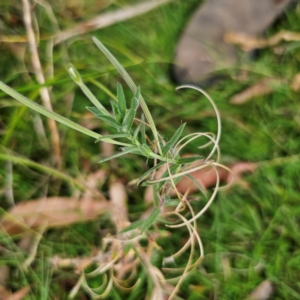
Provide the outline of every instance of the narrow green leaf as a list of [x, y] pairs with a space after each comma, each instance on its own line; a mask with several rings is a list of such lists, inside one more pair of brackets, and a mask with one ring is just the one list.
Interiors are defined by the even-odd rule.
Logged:
[[99, 161], [98, 162], [98, 163], [102, 163], [104, 162], [112, 159], [115, 158], [122, 156], [128, 153], [134, 153], [135, 150], [139, 148], [135, 146], [131, 146], [133, 147], [125, 147], [124, 146], [123, 151], [122, 151], [113, 155], [109, 157], [104, 158]]
[[129, 135], [125, 133], [121, 134], [121, 133], [119, 134], [115, 134], [102, 136], [95, 141], [95, 143], [106, 139], [112, 139], [121, 138], [125, 138], [129, 137]]
[[165, 164], [167, 162], [162, 161], [161, 162], [157, 164], [144, 173], [139, 179], [139, 180], [137, 184], [138, 185], [149, 175], [157, 169]]
[[150, 216], [146, 219], [141, 228], [142, 233], [156, 221], [160, 214], [160, 210], [161, 211], [159, 207], [155, 207], [153, 211], [151, 212]]
[[121, 84], [119, 83], [117, 83], [117, 93], [118, 105], [120, 113], [123, 119], [125, 117], [126, 111], [126, 101], [123, 89]]
[[123, 147], [123, 151], [127, 151], [127, 149], [131, 148], [129, 149], [131, 149], [131, 153], [139, 155], [143, 155], [142, 154], [140, 150], [139, 146], [131, 146], [127, 147]]
[[[62, 124], [68, 127], [78, 131], [92, 137], [96, 139], [100, 137], [101, 137], [101, 135], [86, 128], [60, 115], [54, 112], [50, 111], [44, 107], [36, 103], [19, 93], [2, 82], [0, 80], [0, 89], [16, 100], [37, 112]], [[119, 145], [127, 146], [129, 144], [119, 142], [112, 140], [106, 140], [106, 142]]]
[[132, 103], [130, 109], [127, 111], [123, 121], [122, 126], [124, 132], [129, 132], [132, 126], [137, 109], [139, 105], [138, 97], [139, 97], [140, 92], [140, 88], [138, 88], [137, 91], [132, 100]]
[[145, 121], [144, 114], [142, 114], [141, 119], [142, 122], [140, 123], [142, 124], [141, 131], [141, 142], [142, 144], [146, 144], [146, 138], [145, 127], [145, 123], [144, 123]]
[[102, 114], [100, 110], [99, 109], [95, 107], [91, 107], [87, 106], [86, 109], [87, 109], [91, 112], [96, 116], [97, 115], [101, 115]]
[[165, 196], [165, 200], [163, 204], [164, 207], [173, 206], [177, 206], [179, 202], [179, 199], [177, 198], [173, 199], [169, 197]]
[[140, 228], [145, 221], [143, 220], [138, 220], [134, 222], [133, 222], [128, 226], [121, 230], [119, 233], [123, 233], [134, 230], [135, 229]]
[[162, 136], [159, 136], [159, 142], [161, 146], [161, 148], [164, 148], [165, 144], [166, 145], [165, 141], [164, 141]]
[[162, 150], [162, 155], [164, 156], [168, 153], [171, 148], [172, 147], [173, 147], [180, 137], [183, 131], [186, 124], [187, 123], [184, 123], [178, 128], [172, 137], [166, 144]]
[[133, 136], [133, 140], [138, 142], [138, 134], [141, 128], [142, 124], [140, 123], [135, 130]]
[[161, 202], [161, 199], [159, 195], [159, 188], [158, 190], [157, 185], [154, 185], [153, 188], [154, 204], [155, 207], [159, 207]]
[[[96, 45], [102, 52], [110, 61], [126, 82], [134, 94], [136, 92], [137, 88], [135, 84], [127, 72], [123, 67], [117, 60], [101, 42], [95, 37], [92, 38]], [[158, 140], [158, 133], [154, 122], [150, 112], [144, 99], [141, 94], [139, 98], [139, 99], [142, 109], [145, 114], [147, 120], [154, 136], [155, 140]], [[158, 149], [160, 154], [162, 153], [160, 145], [158, 145]]]
[[102, 120], [111, 126], [117, 129], [120, 129], [120, 125], [116, 123], [116, 121], [113, 117], [102, 114], [98, 108], [92, 107], [87, 107], [85, 108], [92, 112], [95, 116], [96, 117]]
[[207, 200], [207, 193], [194, 177], [189, 174], [184, 175], [189, 178], [202, 193], [205, 197]]
[[45, 116], [65, 125], [71, 128], [81, 132], [85, 134], [94, 138], [99, 138], [101, 135], [86, 128], [60, 115], [54, 112], [50, 111], [44, 107], [34, 102], [28, 98], [19, 93], [2, 82], [0, 80], [0, 89], [13, 98], [18, 101], [30, 108]]
[[146, 144], [141, 144], [139, 148], [142, 154], [147, 157], [151, 157], [153, 152], [151, 151], [150, 147]]
[[[87, 187], [83, 184], [65, 173], [61, 172], [54, 168], [38, 163], [26, 158], [19, 156], [15, 153], [9, 151], [9, 150], [5, 148], [2, 150], [1, 148], [0, 155], [0, 161], [7, 162], [11, 161], [11, 162], [29, 167], [44, 173], [47, 175], [50, 175], [66, 181], [67, 182], [74, 184], [84, 191]], [[1, 153], [4, 149], [5, 153]]]
[[121, 124], [122, 117], [119, 110], [117, 103], [113, 101], [110, 101], [113, 112], [115, 119], [118, 124]]
[[111, 92], [105, 85], [95, 79], [91, 77], [89, 77], [88, 76], [87, 81], [91, 83], [97, 87], [111, 98], [117, 103], [118, 101], [116, 95]]

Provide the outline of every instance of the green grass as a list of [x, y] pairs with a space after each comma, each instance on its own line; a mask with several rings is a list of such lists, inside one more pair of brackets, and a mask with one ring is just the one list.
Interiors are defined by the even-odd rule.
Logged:
[[[292, 91], [286, 83], [269, 95], [258, 97], [238, 107], [228, 103], [231, 96], [266, 76], [273, 76], [290, 80], [300, 70], [300, 44], [292, 41], [281, 56], [268, 49], [260, 51], [258, 59], [248, 63], [249, 77], [246, 83], [229, 78], [206, 90], [214, 99], [222, 117], [222, 132], [220, 147], [224, 161], [248, 161], [252, 162], [271, 161], [279, 157], [287, 158], [284, 162], [276, 165], [268, 164], [243, 178], [250, 184], [249, 190], [235, 185], [227, 191], [220, 191], [216, 200], [199, 220], [198, 225], [206, 256], [202, 264], [188, 276], [180, 289], [179, 296], [183, 299], [209, 299], [216, 295], [220, 299], [244, 299], [262, 280], [269, 279], [274, 285], [273, 299], [300, 299], [299, 273], [300, 269], [300, 222], [299, 189], [300, 175], [299, 158], [288, 160], [300, 150], [299, 128], [300, 94]], [[69, 58], [85, 80], [90, 78], [100, 83], [115, 95], [117, 80], [125, 86], [120, 76], [93, 44], [90, 36], [95, 35], [108, 47], [130, 74], [137, 85], [142, 87], [142, 91], [159, 132], [167, 139], [171, 138], [175, 131], [182, 123], [187, 122], [185, 133], [216, 131], [216, 119], [211, 116], [212, 108], [199, 94], [187, 90], [175, 92], [175, 87], [168, 77], [169, 63], [183, 25], [198, 1], [177, 1], [140, 17], [85, 35], [83, 39], [78, 39], [68, 47]], [[100, 247], [106, 229], [114, 232], [108, 218], [47, 231], [40, 243], [35, 261], [25, 274], [20, 267], [27, 255], [18, 245], [21, 236], [9, 237], [1, 232], [0, 241], [2, 248], [0, 264], [11, 266], [8, 288], [14, 291], [30, 284], [31, 290], [26, 299], [67, 299], [68, 294], [78, 279], [72, 268], [52, 270], [48, 259], [55, 255], [74, 257], [89, 255], [95, 247]], [[51, 151], [49, 134], [44, 116], [45, 138], [37, 133], [33, 122], [35, 114], [1, 92], [0, 123], [1, 155], [11, 155], [5, 149], [44, 166], [51, 166]], [[130, 156], [117, 160], [116, 166], [107, 163], [100, 165], [94, 163], [100, 159], [100, 146], [91, 138], [58, 124], [62, 144], [63, 174], [73, 178], [85, 176], [102, 167], [125, 183], [140, 176], [146, 169], [145, 158], [138, 156]], [[0, 206], [6, 210], [11, 206], [6, 192], [8, 176], [13, 175], [12, 188], [16, 203], [49, 195], [71, 196], [76, 189], [73, 184], [48, 170], [15, 161], [0, 160]], [[91, 104], [68, 75], [66, 62], [62, 59], [60, 47], [54, 49], [54, 79], [49, 83], [55, 96], [53, 106], [55, 111], [79, 123], [86, 112], [85, 107]], [[31, 99], [39, 102], [38, 86], [32, 77], [25, 76], [11, 49], [6, 44], [1, 46], [0, 66], [0, 79]], [[160, 237], [156, 241], [165, 251], [158, 251], [152, 262], [160, 268], [162, 258], [177, 251], [179, 244], [185, 243], [186, 231], [170, 230], [174, 234], [168, 239]], [[143, 200], [144, 187], [127, 187], [129, 216], [133, 222], [145, 207]], [[282, 29], [300, 32], [299, 11], [290, 10], [280, 18], [266, 34], [270, 35]], [[141, 283], [130, 296], [115, 288], [107, 299], [144, 299], [149, 283], [144, 268], [139, 268]], [[109, 95], [91, 82], [85, 82], [106, 108], [110, 108]], [[52, 25], [39, 6], [38, 22], [42, 33], [48, 33]], [[73, 21], [57, 13], [58, 20], [62, 28], [72, 25]], [[105, 131], [114, 133], [99, 120], [96, 132], [103, 135]], [[84, 20], [96, 15], [86, 4]], [[223, 270], [227, 260], [233, 268], [227, 278]], [[13, 11], [6, 7], [7, 15], [22, 17], [22, 11]], [[44, 62], [45, 42], [40, 42], [41, 58]], [[22, 34], [22, 26], [17, 22], [15, 33]], [[124, 90], [128, 100], [133, 96], [129, 88]], [[81, 289], [76, 299], [87, 299]], [[106, 196], [108, 182], [101, 187]], [[25, 56], [26, 65], [30, 65], [28, 52]], [[118, 6], [132, 1], [117, 1]], [[226, 70], [229, 75], [235, 70]], [[194, 151], [192, 144], [188, 151]], [[178, 260], [179, 265], [186, 262]], [[90, 281], [91, 286], [98, 283]]]

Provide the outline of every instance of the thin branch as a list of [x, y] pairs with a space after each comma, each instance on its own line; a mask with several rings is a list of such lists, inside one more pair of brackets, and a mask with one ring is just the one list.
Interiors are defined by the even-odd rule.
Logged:
[[[28, 0], [22, 0], [23, 5], [24, 17], [23, 15], [24, 20], [24, 24], [26, 29], [28, 42], [31, 55], [31, 59], [34, 72], [37, 80], [39, 84], [45, 84], [45, 79], [40, 61], [34, 32], [32, 26], [32, 22], [30, 4]], [[48, 125], [51, 132], [51, 137], [52, 145], [54, 152], [55, 161], [57, 162], [59, 167], [61, 165], [60, 142], [60, 138], [55, 121], [51, 119], [48, 119]], [[48, 110], [53, 111], [51, 101], [50, 95], [48, 90], [45, 86], [40, 89], [40, 94], [43, 104]]]
[[117, 23], [139, 16], [148, 12], [152, 10], [161, 5], [166, 4], [173, 0], [158, 0], [156, 1], [150, 1], [138, 4], [138, 5], [126, 7], [115, 11], [102, 14], [90, 20], [80, 23], [76, 26], [70, 29], [61, 32], [55, 36], [54, 41], [54, 45], [60, 44], [62, 42], [73, 37], [102, 28], [104, 28]]

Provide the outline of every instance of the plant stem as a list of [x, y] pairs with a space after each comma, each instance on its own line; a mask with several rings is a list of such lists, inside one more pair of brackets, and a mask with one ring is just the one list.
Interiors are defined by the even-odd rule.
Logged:
[[[10, 96], [23, 104], [45, 116], [63, 124], [73, 129], [83, 133], [96, 139], [98, 139], [103, 136], [86, 128], [60, 115], [54, 112], [50, 111], [42, 106], [32, 101], [14, 90], [2, 82], [0, 80], [0, 89], [2, 90]], [[130, 146], [132, 145], [120, 142], [110, 139], [103, 139], [103, 141], [114, 144], [124, 146]]]

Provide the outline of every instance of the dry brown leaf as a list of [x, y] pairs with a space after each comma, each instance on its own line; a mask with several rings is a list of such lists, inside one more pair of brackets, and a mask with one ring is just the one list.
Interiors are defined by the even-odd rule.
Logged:
[[300, 73], [297, 73], [294, 77], [291, 84], [291, 88], [296, 92], [300, 92]]
[[281, 31], [276, 34], [266, 39], [262, 38], [258, 38], [248, 35], [244, 33], [236, 32], [229, 32], [225, 33], [224, 38], [224, 42], [237, 45], [243, 50], [248, 52], [253, 50], [258, 49], [269, 47], [274, 47], [282, 41], [288, 41], [286, 42], [295, 41], [300, 41], [300, 33], [296, 32], [286, 31]]
[[[0, 267], [0, 287], [2, 286], [6, 286], [7, 281], [8, 283], [9, 278], [10, 270], [8, 266], [7, 265], [3, 265], [1, 266]], [[1, 295], [1, 291], [0, 294]], [[1, 300], [1, 297], [0, 298]]]
[[102, 14], [97, 17], [87, 21], [81, 23], [70, 29], [68, 29], [59, 33], [54, 37], [54, 41], [55, 45], [73, 37], [98, 29], [107, 27], [116, 23], [119, 23], [128, 19], [135, 18], [133, 17], [139, 16], [148, 12], [160, 6], [168, 3], [173, 0], [159, 0], [155, 1], [142, 2], [134, 6], [123, 7], [123, 8], [118, 10]]
[[8, 298], [9, 296], [10, 298], [11, 292], [7, 290], [6, 289], [6, 288], [0, 285], [0, 299], [2, 300], [2, 299], [4, 300]]
[[[80, 125], [86, 127], [87, 129], [94, 130], [100, 127], [101, 125], [101, 123], [100, 123], [98, 118], [97, 120], [91, 112], [86, 112], [81, 116], [80, 117]], [[79, 115], [78, 116], [79, 118]]]
[[266, 79], [260, 80], [250, 87], [247, 88], [243, 91], [242, 92], [235, 95], [230, 99], [230, 103], [238, 105], [240, 105], [247, 102], [253, 98], [255, 97], [269, 94], [273, 92], [273, 87], [271, 86], [281, 84], [284, 82], [282, 80], [278, 79], [272, 79], [268, 78]]
[[[219, 167], [215, 168], [218, 171], [220, 182], [240, 184], [245, 188], [248, 188], [248, 184], [241, 179], [241, 175], [245, 173], [254, 172], [258, 166], [254, 163], [246, 162], [238, 162], [230, 166], [231, 172], [230, 174], [226, 169]], [[204, 190], [207, 188], [215, 186], [217, 178], [216, 172], [210, 167], [203, 169], [199, 170], [190, 174]], [[199, 190], [197, 186], [187, 177], [183, 177], [176, 186], [179, 192], [183, 195], [189, 188], [189, 193], [193, 193]], [[148, 186], [145, 192], [144, 200], [149, 202], [153, 201], [153, 186]], [[165, 170], [161, 168], [158, 171], [155, 178], [159, 178], [163, 174]]]
[[0, 221], [2, 229], [3, 230], [10, 234], [18, 234], [33, 229], [35, 230], [39, 228], [46, 227], [46, 228], [70, 225], [70, 224], [94, 219], [108, 210], [109, 206], [108, 202], [90, 199], [86, 201], [77, 200], [73, 198], [61, 197], [52, 197], [48, 198], [44, 198], [23, 202], [20, 203], [8, 211]]
[[111, 208], [111, 219], [117, 227], [117, 231], [121, 230], [130, 224], [128, 217], [127, 204], [127, 195], [126, 190], [123, 183], [120, 181], [112, 181], [109, 188], [109, 192]]
[[7, 300], [22, 300], [28, 293], [30, 289], [29, 287], [25, 287], [13, 293], [10, 293], [12, 292], [6, 290], [4, 287], [0, 286], [0, 299]]
[[[214, 186], [216, 182], [217, 177], [216, 173], [211, 167], [194, 172], [190, 174], [197, 182], [201, 187], [205, 189]], [[187, 190], [189, 187], [189, 193], [193, 193], [197, 191], [198, 191], [198, 187], [188, 178], [187, 177], [183, 177], [176, 186], [178, 190], [181, 194], [184, 194]], [[222, 168], [217, 167], [216, 169], [217, 169], [219, 176], [221, 182], [226, 182], [229, 175], [228, 171]]]
[[245, 299], [250, 300], [266, 300], [270, 298], [270, 297], [273, 292], [273, 288], [272, 284], [269, 280], [265, 280], [257, 286], [253, 292]]
[[100, 142], [101, 144], [100, 143], [101, 151], [101, 157], [103, 157], [103, 158], [112, 156], [114, 153], [114, 145], [110, 143], [104, 142]]
[[100, 169], [100, 170], [90, 174], [85, 181], [85, 183], [86, 189], [82, 198], [85, 199], [100, 199], [106, 201], [106, 200], [99, 190], [99, 185], [102, 185], [106, 179], [107, 175], [107, 172], [104, 170]]

